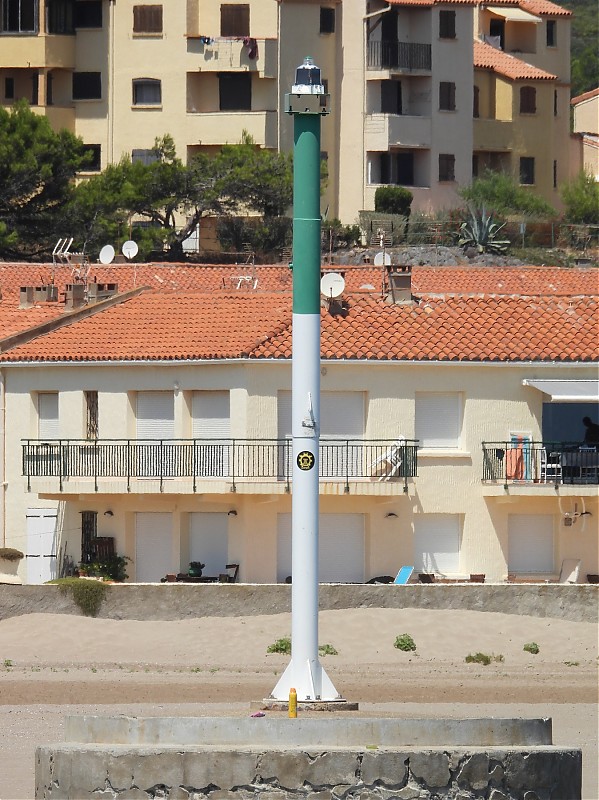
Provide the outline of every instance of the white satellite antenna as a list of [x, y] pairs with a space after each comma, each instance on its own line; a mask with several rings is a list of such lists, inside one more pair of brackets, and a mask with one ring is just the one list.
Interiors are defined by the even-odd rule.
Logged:
[[321, 294], [330, 299], [339, 297], [343, 292], [345, 288], [345, 281], [342, 275], [338, 273], [333, 272], [327, 273], [321, 278], [320, 284]]
[[102, 246], [99, 255], [99, 260], [101, 264], [106, 265], [110, 264], [113, 260], [115, 256], [115, 251], [113, 246], [109, 244]]
[[383, 251], [379, 251], [374, 258], [374, 266], [381, 266], [385, 265], [387, 266], [391, 264], [391, 257], [388, 252]]
[[128, 240], [123, 243], [121, 250], [124, 256], [129, 260], [130, 260], [136, 256], [138, 252], [138, 246], [136, 242], [132, 240]]

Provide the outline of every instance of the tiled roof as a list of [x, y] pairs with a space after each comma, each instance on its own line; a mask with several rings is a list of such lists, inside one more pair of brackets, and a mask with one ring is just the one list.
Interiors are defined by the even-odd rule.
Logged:
[[0, 342], [7, 337], [23, 331], [41, 324], [49, 320], [62, 316], [65, 307], [55, 304], [51, 304], [24, 309], [18, 308], [16, 304], [3, 299], [0, 303]]
[[417, 267], [413, 269], [412, 280], [413, 290], [418, 293], [459, 293], [463, 294], [478, 293], [501, 295], [535, 296], [540, 295], [599, 295], [599, 271], [595, 268], [562, 268], [530, 266], [526, 267], [489, 267], [473, 266], [471, 267]]
[[489, 69], [512, 80], [556, 80], [557, 76], [544, 71], [527, 63], [484, 42], [474, 41], [474, 68]]
[[[448, 296], [427, 298], [410, 305], [390, 305], [372, 296], [351, 297], [347, 317], [322, 312], [322, 358], [331, 359], [478, 361], [599, 361], [599, 298]], [[223, 293], [144, 294], [4, 353], [2, 361], [138, 361], [250, 358], [291, 358], [291, 293], [234, 295]]]
[[595, 97], [599, 96], [599, 87], [584, 93], [571, 99], [571, 105], [576, 105], [580, 103], [594, 98]]
[[536, 15], [555, 16], [567, 17], [572, 16], [572, 12], [569, 10], [547, 0], [519, 0], [517, 5], [524, 10]]
[[[498, 0], [498, 2], [493, 2], [492, 5], [497, 6], [513, 6], [518, 7], [534, 15], [557, 16], [567, 17], [572, 15], [568, 9], [563, 8], [549, 0]], [[481, 0], [388, 0], [391, 5], [412, 6], [431, 7], [436, 4], [451, 5], [465, 5], [476, 6], [481, 5]]]

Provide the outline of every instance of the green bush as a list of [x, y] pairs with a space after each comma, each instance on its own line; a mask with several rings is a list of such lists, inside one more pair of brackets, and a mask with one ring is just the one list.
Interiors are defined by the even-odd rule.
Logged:
[[416, 645], [413, 639], [409, 633], [405, 633], [396, 637], [396, 639], [394, 643], [394, 647], [401, 650], [405, 652], [414, 651], [416, 650]]
[[267, 653], [275, 653], [289, 655], [291, 654], [291, 637], [284, 637], [277, 640], [272, 644], [268, 646]]
[[129, 577], [126, 570], [127, 562], [132, 560], [127, 556], [114, 555], [107, 559], [88, 563], [81, 563], [78, 568], [80, 574], [95, 577], [99, 577], [117, 582], [123, 582]]
[[104, 600], [107, 589], [106, 584], [101, 581], [89, 580], [78, 578], [63, 578], [50, 581], [50, 583], [59, 585], [60, 592], [64, 594], [70, 592], [74, 601], [85, 616], [96, 617]]
[[321, 656], [332, 655], [338, 655], [338, 651], [332, 645], [328, 644], [319, 645], [318, 651]]
[[567, 222], [578, 224], [599, 224], [599, 184], [590, 172], [582, 170], [577, 176], [560, 188], [561, 195], [565, 205], [565, 218]]
[[500, 663], [504, 663], [504, 657], [502, 654], [496, 655], [490, 655], [479, 652], [473, 655], [469, 654], [465, 659], [466, 663], [477, 663], [485, 665], [489, 665], [492, 661]]
[[24, 557], [23, 552], [14, 548], [6, 547], [2, 547], [0, 550], [0, 558], [9, 561], [18, 561]]
[[385, 213], [398, 214], [409, 218], [413, 196], [409, 190], [400, 186], [380, 186], [376, 189], [375, 196], [375, 211]]
[[540, 650], [539, 646], [536, 642], [532, 642], [530, 643], [526, 643], [523, 648], [523, 650], [532, 654], [538, 654]]

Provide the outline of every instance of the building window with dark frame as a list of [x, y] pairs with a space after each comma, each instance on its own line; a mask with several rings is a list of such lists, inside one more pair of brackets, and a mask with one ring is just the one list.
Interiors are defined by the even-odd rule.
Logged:
[[157, 79], [142, 78], [144, 79], [134, 79], [132, 83], [132, 102], [134, 106], [158, 106], [162, 104], [161, 87], [161, 81]]
[[74, 72], [72, 78], [72, 94], [73, 100], [98, 100], [102, 98], [101, 72]]
[[554, 90], [553, 105], [553, 113], [554, 117], [558, 117], [558, 94], [557, 90]]
[[438, 160], [439, 166], [439, 182], [451, 182], [455, 181], [455, 155], [451, 154], [439, 154]]
[[85, 150], [89, 155], [89, 160], [81, 169], [82, 172], [97, 172], [101, 171], [101, 144], [85, 144]]
[[456, 107], [456, 86], [454, 82], [440, 82], [439, 87], [439, 110], [450, 111], [455, 111]]
[[479, 87], [475, 85], [473, 88], [473, 118], [480, 118], [480, 92]]
[[472, 158], [472, 177], [474, 178], [478, 177], [479, 173], [479, 158], [478, 154], [473, 153]]
[[138, 5], [133, 7], [133, 33], [137, 35], [154, 34], [162, 34], [163, 30], [163, 5]]
[[46, 29], [47, 33], [55, 35], [69, 35], [74, 33], [74, 7], [71, 0], [47, 0], [46, 5]]
[[320, 6], [320, 26], [319, 30], [320, 34], [331, 34], [335, 32], [335, 7]]
[[455, 23], [456, 17], [456, 12], [453, 10], [439, 10], [439, 38], [444, 39], [456, 39], [456, 27]]
[[4, 98], [7, 100], [15, 100], [15, 83], [13, 77], [5, 77], [4, 84]]
[[534, 157], [520, 157], [519, 181], [521, 185], [534, 185], [535, 181], [535, 161]]
[[252, 78], [249, 72], [243, 73], [219, 73], [219, 111], [252, 111]]
[[546, 47], [557, 47], [557, 24], [556, 20], [546, 20]]
[[85, 564], [92, 563], [94, 556], [94, 541], [97, 537], [97, 511], [81, 511], [81, 562]]
[[532, 86], [524, 86], [520, 88], [520, 107], [519, 105], [520, 114], [536, 114], [536, 89]]
[[98, 390], [89, 390], [84, 392], [86, 419], [86, 439], [90, 440], [94, 440], [98, 438], [99, 434], [98, 407]]
[[102, 0], [85, 0], [74, 3], [74, 27], [82, 29], [99, 29], [103, 28]]
[[39, 29], [39, 10], [37, 0], [0, 0], [0, 32], [7, 33], [37, 33]]
[[250, 8], [249, 4], [222, 4], [220, 7], [220, 35], [223, 37], [250, 37]]
[[553, 189], [557, 188], [558, 184], [558, 164], [557, 160], [553, 160]]
[[147, 166], [158, 161], [159, 157], [157, 153], [154, 149], [132, 149], [131, 158], [132, 163], [141, 163]]

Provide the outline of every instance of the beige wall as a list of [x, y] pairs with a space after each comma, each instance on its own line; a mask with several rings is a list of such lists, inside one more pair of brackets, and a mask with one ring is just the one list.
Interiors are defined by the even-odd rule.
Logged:
[[[321, 513], [364, 513], [366, 526], [365, 575], [390, 574], [413, 559], [413, 525], [422, 514], [454, 514], [461, 519], [461, 574], [485, 572], [488, 580], [503, 580], [507, 572], [507, 532], [510, 513], [551, 514], [555, 535], [555, 569], [567, 557], [582, 558], [582, 574], [599, 572], [597, 486], [559, 486], [535, 484], [504, 486], [482, 484], [482, 441], [505, 441], [513, 431], [526, 431], [540, 441], [543, 394], [521, 384], [524, 377], [595, 377], [593, 367], [564, 368], [547, 366], [370, 365], [328, 363], [322, 379], [322, 391], [361, 391], [365, 397], [365, 439], [415, 437], [415, 405], [418, 392], [457, 392], [463, 400], [462, 442], [457, 450], [419, 450], [418, 477], [408, 480], [408, 494], [402, 492], [402, 483], [353, 481], [348, 495], [341, 484], [321, 483]], [[242, 564], [242, 580], [269, 583], [276, 580], [277, 514], [290, 512], [291, 500], [282, 483], [240, 482], [235, 494], [227, 481], [211, 481], [194, 493], [189, 482], [167, 481], [161, 493], [157, 481], [136, 481], [128, 494], [123, 481], [103, 479], [96, 494], [92, 478], [66, 481], [61, 494], [57, 478], [33, 479], [30, 493], [21, 474], [21, 439], [37, 438], [37, 391], [60, 391], [61, 437], [79, 439], [83, 436], [85, 417], [82, 390], [99, 389], [100, 438], [135, 438], [135, 392], [145, 390], [174, 391], [175, 381], [180, 387], [175, 397], [176, 437], [190, 436], [190, 392], [196, 389], [230, 389], [231, 436], [241, 438], [275, 438], [277, 434], [276, 392], [290, 388], [290, 364], [269, 363], [174, 366], [5, 368], [7, 436], [6, 465], [6, 545], [24, 548], [25, 509], [63, 502], [61, 542], [75, 559], [79, 558], [81, 510], [97, 510], [100, 535], [116, 536], [117, 551], [135, 556], [134, 515], [136, 511], [172, 511], [175, 535], [173, 560], [164, 573], [187, 567], [186, 515], [192, 511], [238, 511], [237, 517], [229, 517], [229, 559]], [[582, 494], [593, 517], [588, 517], [583, 535], [581, 527], [563, 528], [558, 499], [568, 502]], [[103, 516], [107, 508], [113, 511], [113, 517]], [[392, 510], [398, 517], [385, 517]]]
[[599, 93], [594, 96], [573, 105], [573, 112], [574, 116], [573, 129], [575, 133], [579, 132], [599, 134]]

